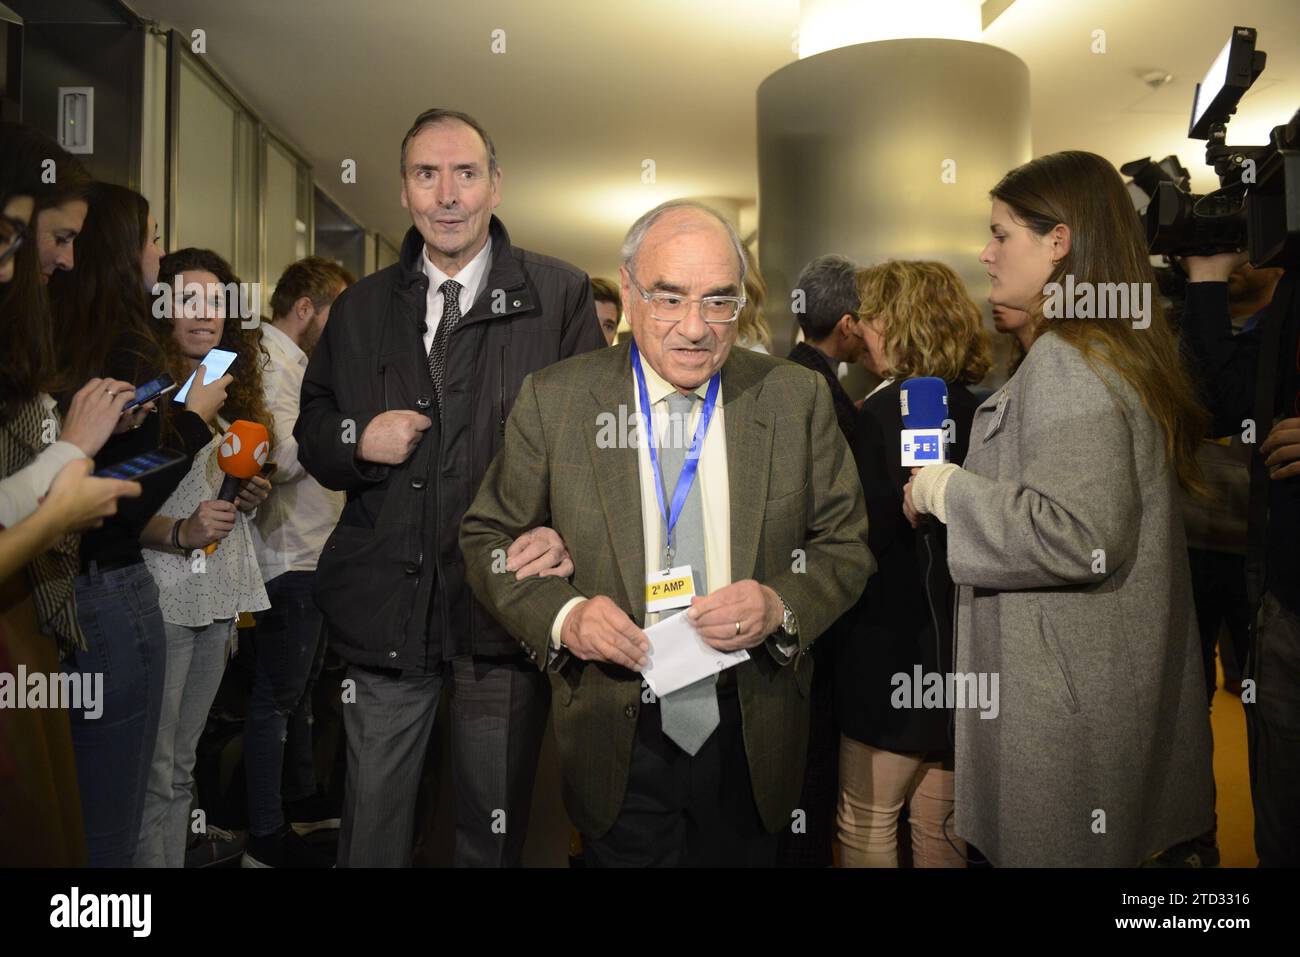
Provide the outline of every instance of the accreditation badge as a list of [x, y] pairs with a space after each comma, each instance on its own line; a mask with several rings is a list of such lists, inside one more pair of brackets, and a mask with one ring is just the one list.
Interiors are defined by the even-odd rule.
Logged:
[[690, 564], [670, 568], [665, 571], [652, 572], [647, 576], [646, 589], [646, 613], [656, 613], [689, 606], [695, 594], [693, 574]]

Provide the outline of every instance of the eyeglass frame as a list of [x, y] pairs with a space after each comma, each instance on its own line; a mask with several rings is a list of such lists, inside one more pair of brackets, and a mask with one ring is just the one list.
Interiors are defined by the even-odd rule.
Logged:
[[12, 217], [2, 216], [3, 221], [13, 228], [14, 232], [11, 237], [2, 241], [8, 243], [8, 247], [0, 253], [0, 265], [11, 259], [30, 237], [31, 231], [30, 225]]
[[[682, 321], [690, 315], [689, 305], [700, 303], [701, 319], [710, 326], [721, 326], [730, 325], [738, 321], [740, 313], [748, 301], [747, 296], [709, 296], [692, 299], [675, 293], [667, 292], [650, 293], [636, 279], [630, 268], [627, 273], [630, 281], [644, 301], [651, 306], [651, 318], [659, 322], [674, 323]], [[664, 319], [654, 314], [652, 301], [655, 295], [673, 296], [682, 300], [688, 307], [685, 315], [676, 319]], [[711, 320], [703, 317], [703, 304], [707, 301], [736, 301], [736, 309], [734, 315], [729, 320]]]

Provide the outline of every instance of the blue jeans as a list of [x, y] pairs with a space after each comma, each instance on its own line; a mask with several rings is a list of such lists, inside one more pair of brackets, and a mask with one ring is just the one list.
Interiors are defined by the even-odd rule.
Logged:
[[138, 849], [134, 863], [136, 867], [183, 868], [191, 821], [190, 812], [193, 796], [193, 776], [197, 745], [222, 679], [235, 627], [234, 619], [225, 619], [200, 628], [166, 622], [167, 660], [164, 695], [157, 735], [153, 748]]
[[140, 831], [148, 772], [160, 719], [167, 648], [156, 584], [143, 562], [101, 573], [93, 561], [88, 572], [75, 581], [79, 621], [89, 649], [72, 655], [62, 665], [63, 673], [103, 674], [103, 712], [96, 720], [77, 709], [70, 714], [89, 865], [97, 867], [131, 867]]
[[322, 614], [311, 597], [312, 571], [288, 571], [265, 583], [272, 608], [258, 615], [255, 642], [255, 675], [244, 730], [244, 746], [250, 831], [255, 837], [277, 833], [285, 824], [281, 803], [311, 797], [317, 786], [312, 756], [312, 692], [323, 663], [325, 647]]

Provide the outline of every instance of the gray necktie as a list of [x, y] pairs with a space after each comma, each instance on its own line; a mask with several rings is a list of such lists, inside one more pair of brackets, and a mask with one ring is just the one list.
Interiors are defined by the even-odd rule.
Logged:
[[[718, 725], [720, 720], [716, 691], [716, 673], [660, 698], [662, 732], [690, 755], [696, 754]], [[690, 564], [697, 594], [705, 594], [707, 590], [704, 532], [700, 487], [701, 477], [697, 473], [674, 529], [672, 565]], [[684, 396], [675, 391], [667, 397], [671, 423], [659, 452], [663, 486], [670, 503], [693, 433], [690, 429], [690, 415], [695, 395]]]
[[442, 316], [433, 338], [427, 358], [430, 374], [438, 401], [440, 416], [443, 404], [443, 394], [448, 338], [461, 317], [459, 301], [459, 293], [462, 287], [457, 281], [448, 279], [439, 288], [444, 298]]

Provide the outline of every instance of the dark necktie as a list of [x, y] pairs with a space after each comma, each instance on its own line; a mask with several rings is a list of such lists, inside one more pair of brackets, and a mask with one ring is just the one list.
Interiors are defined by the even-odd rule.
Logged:
[[462, 287], [458, 282], [449, 279], [440, 286], [440, 291], [443, 297], [443, 307], [441, 319], [436, 331], [427, 357], [430, 374], [438, 401], [440, 417], [443, 404], [443, 394], [448, 338], [461, 317], [459, 301], [459, 293]]

